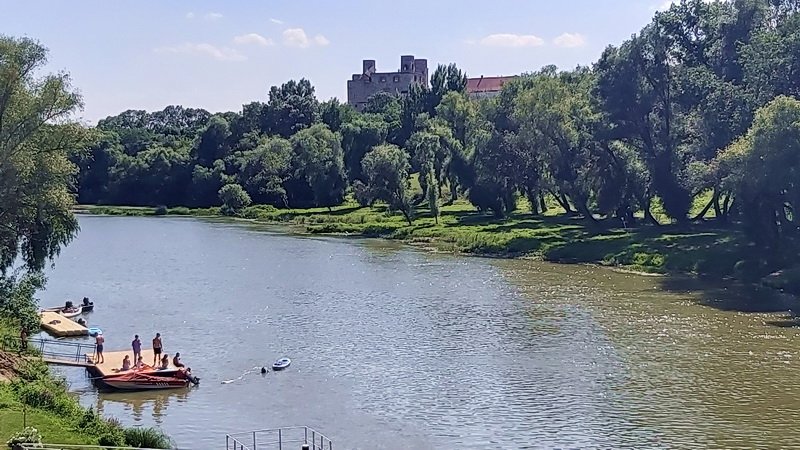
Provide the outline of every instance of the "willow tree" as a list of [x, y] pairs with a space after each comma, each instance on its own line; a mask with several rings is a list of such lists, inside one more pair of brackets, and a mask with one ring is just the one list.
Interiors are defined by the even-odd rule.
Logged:
[[[17, 299], [19, 293], [30, 299], [33, 291], [24, 287], [41, 287], [42, 283], [36, 275], [48, 261], [57, 255], [61, 247], [69, 242], [78, 230], [78, 223], [71, 210], [75, 199], [71, 187], [77, 170], [67, 157], [72, 151], [82, 147], [87, 136], [87, 130], [74, 121], [73, 114], [82, 106], [80, 94], [71, 87], [69, 75], [65, 73], [39, 75], [39, 71], [46, 62], [47, 49], [32, 39], [0, 36], [0, 278], [3, 294], [0, 298], [0, 310], [17, 314], [27, 327], [30, 320], [30, 308], [10, 307], [4, 303]], [[8, 270], [18, 258], [27, 275], [9, 274]]]

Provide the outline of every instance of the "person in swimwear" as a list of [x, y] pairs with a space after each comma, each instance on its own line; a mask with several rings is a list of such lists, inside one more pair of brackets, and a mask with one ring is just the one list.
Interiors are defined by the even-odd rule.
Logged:
[[131, 363], [129, 355], [125, 355], [125, 356], [122, 363], [122, 367], [119, 371], [127, 371], [131, 369]]
[[104, 338], [102, 334], [98, 334], [96, 337], [96, 353], [97, 357], [95, 363], [96, 364], [104, 363], [103, 349], [104, 347]]
[[158, 332], [152, 342], [153, 343], [154, 359], [153, 366], [156, 366], [159, 360], [159, 356], [162, 352], [163, 346], [161, 336]]
[[185, 367], [185, 366], [180, 360], [180, 353], [176, 353], [173, 359], [173, 366], [180, 368]]

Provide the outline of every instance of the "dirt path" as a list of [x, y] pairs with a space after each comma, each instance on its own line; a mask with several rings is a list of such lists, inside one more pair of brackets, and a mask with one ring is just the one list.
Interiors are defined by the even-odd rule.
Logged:
[[18, 369], [21, 359], [18, 355], [11, 353], [0, 351], [0, 382], [9, 382], [17, 377]]

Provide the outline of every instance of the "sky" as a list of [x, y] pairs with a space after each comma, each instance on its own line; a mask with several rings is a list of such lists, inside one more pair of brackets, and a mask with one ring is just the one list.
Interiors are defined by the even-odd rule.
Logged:
[[87, 125], [129, 109], [160, 110], [169, 105], [204, 108], [212, 112], [240, 111], [243, 104], [266, 100], [269, 88], [292, 79], [308, 78], [315, 87], [318, 98], [346, 100], [346, 81], [361, 70], [363, 59], [375, 59], [378, 71], [398, 71], [402, 54], [427, 59], [431, 71], [439, 64], [455, 63], [471, 77], [511, 75], [534, 71], [550, 63], [565, 69], [594, 63], [607, 45], [618, 45], [649, 23], [655, 11], [669, 5], [666, 0], [403, 0], [284, 0], [190, 1], [28, 0], [0, 0], [4, 36], [35, 38], [50, 50], [46, 72], [68, 71], [85, 100], [80, 118]]

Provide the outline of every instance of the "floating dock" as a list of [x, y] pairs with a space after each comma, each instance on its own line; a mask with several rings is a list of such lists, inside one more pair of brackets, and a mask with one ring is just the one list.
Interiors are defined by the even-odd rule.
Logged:
[[[129, 355], [131, 360], [131, 367], [136, 363], [133, 360], [133, 351], [131, 349], [126, 351], [122, 351], [104, 352], [104, 362], [99, 364], [91, 364], [86, 366], [90, 373], [95, 377], [101, 377], [118, 374], [121, 367], [125, 355]], [[152, 366], [154, 353], [152, 349], [142, 349], [142, 356], [144, 364]], [[168, 353], [170, 362], [169, 369], [176, 369], [172, 365], [172, 359], [175, 353]], [[96, 360], [96, 354], [88, 354], [87, 357], [92, 361]]]
[[80, 336], [89, 335], [88, 328], [87, 328], [56, 312], [50, 311], [42, 311], [40, 314], [41, 324], [42, 328], [50, 334], [57, 337]]

